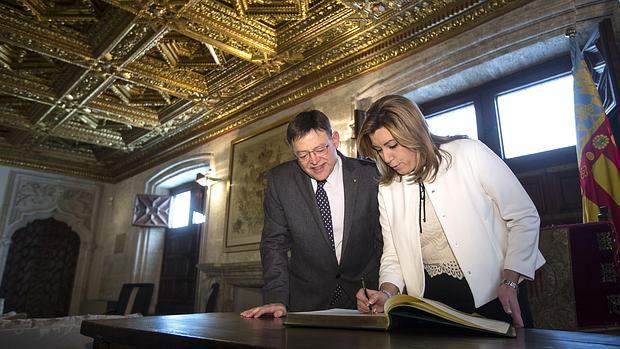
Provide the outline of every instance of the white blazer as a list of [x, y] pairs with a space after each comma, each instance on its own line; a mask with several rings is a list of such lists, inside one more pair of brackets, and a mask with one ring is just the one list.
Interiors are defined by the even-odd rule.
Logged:
[[[449, 152], [452, 156], [450, 167], [446, 169], [447, 161], [443, 162], [434, 182], [425, 185], [427, 198], [430, 198], [449, 243], [471, 289], [476, 307], [480, 307], [497, 297], [497, 290], [504, 268], [521, 273], [522, 278], [533, 279], [535, 271], [546, 262], [538, 249], [540, 220], [536, 208], [516, 177], [503, 161], [481, 142], [464, 138], [442, 145], [441, 149]], [[419, 225], [419, 189], [417, 184], [396, 180], [390, 184], [380, 186], [378, 196], [384, 245], [380, 269], [380, 283], [389, 282], [397, 286], [402, 291], [405, 285], [409, 294], [422, 296], [424, 292], [424, 272], [421, 251]]]

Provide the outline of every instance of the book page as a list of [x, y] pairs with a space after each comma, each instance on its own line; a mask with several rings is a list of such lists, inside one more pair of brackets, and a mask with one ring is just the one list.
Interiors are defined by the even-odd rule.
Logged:
[[[511, 324], [501, 321], [479, 317], [478, 317], [458, 311], [447, 306], [442, 303], [428, 299], [420, 299], [420, 302], [416, 303], [420, 308], [439, 315], [451, 320], [462, 324], [464, 323], [468, 323], [484, 329], [489, 329], [496, 332], [503, 333], [507, 332]], [[441, 312], [440, 314], [437, 310]]]
[[[318, 315], [341, 316], [378, 316], [376, 315], [361, 313], [355, 309], [332, 308], [333, 309], [321, 310], [317, 311], [295, 312], [289, 312], [289, 314], [314, 315]], [[383, 315], [378, 315], [381, 316]]]
[[329, 309], [325, 310], [300, 312], [289, 312], [283, 321], [285, 325], [301, 326], [320, 327], [344, 328], [365, 329], [387, 329], [389, 320], [386, 314], [369, 314], [361, 313], [355, 309]]

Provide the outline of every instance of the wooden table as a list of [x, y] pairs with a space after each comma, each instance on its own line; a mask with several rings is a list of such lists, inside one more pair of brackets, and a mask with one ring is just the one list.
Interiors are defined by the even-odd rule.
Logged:
[[282, 319], [267, 318], [255, 319], [245, 319], [234, 313], [202, 313], [198, 314], [160, 316], [112, 320], [82, 321], [81, 334], [94, 338], [94, 348], [233, 348], [345, 349], [350, 348], [360, 349], [405, 348], [516, 348], [520, 349], [539, 348], [620, 348], [620, 337], [610, 335], [574, 332], [532, 329], [518, 329], [517, 338], [508, 338], [474, 335], [459, 330], [443, 329], [411, 329], [387, 332], [381, 331], [326, 329], [293, 327], [283, 326]]

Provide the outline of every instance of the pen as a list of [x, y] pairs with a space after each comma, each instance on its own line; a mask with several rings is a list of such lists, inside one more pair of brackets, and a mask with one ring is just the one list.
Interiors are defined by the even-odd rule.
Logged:
[[[365, 296], [368, 300], [369, 298], [369, 297], [365, 283], [365, 281], [363, 277], [362, 276], [361, 281], [362, 287], [364, 291]], [[368, 304], [370, 312], [373, 313], [372, 304]]]

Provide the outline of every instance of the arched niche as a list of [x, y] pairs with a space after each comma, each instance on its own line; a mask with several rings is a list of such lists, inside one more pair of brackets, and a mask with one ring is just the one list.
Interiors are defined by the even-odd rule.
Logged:
[[0, 281], [2, 278], [13, 234], [33, 221], [39, 219], [53, 218], [67, 224], [80, 237], [80, 247], [72, 293], [69, 314], [78, 314], [81, 302], [86, 293], [87, 275], [94, 248], [94, 233], [95, 223], [101, 189], [99, 185], [66, 177], [14, 171], [10, 173], [9, 185], [5, 201], [6, 208], [0, 236]]

